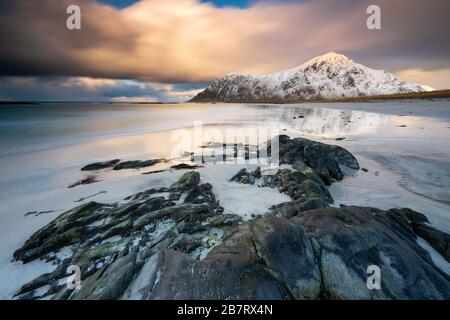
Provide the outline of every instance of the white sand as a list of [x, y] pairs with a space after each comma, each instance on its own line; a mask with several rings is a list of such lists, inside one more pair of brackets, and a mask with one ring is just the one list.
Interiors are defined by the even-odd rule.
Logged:
[[[277, 105], [267, 107], [231, 105], [182, 105], [171, 107], [169, 113], [180, 120], [166, 124], [168, 117], [160, 116], [158, 124], [131, 136], [129, 131], [119, 131], [94, 139], [70, 140], [70, 143], [44, 149], [38, 146], [23, 153], [5, 154], [0, 157], [2, 172], [0, 182], [0, 299], [8, 299], [23, 284], [33, 279], [40, 274], [54, 269], [53, 265], [37, 261], [22, 266], [16, 262], [11, 262], [13, 252], [20, 247], [31, 234], [48, 223], [65, 210], [88, 201], [115, 202], [137, 192], [154, 187], [168, 186], [179, 178], [185, 171], [166, 172], [149, 175], [141, 175], [148, 169], [119, 171], [105, 170], [98, 175], [99, 183], [68, 189], [67, 186], [89, 174], [79, 171], [80, 167], [91, 162], [116, 158], [127, 159], [145, 159], [169, 156], [173, 143], [170, 139], [172, 131], [158, 131], [165, 127], [177, 127], [190, 126], [194, 120], [203, 120], [210, 124], [227, 123], [231, 125], [249, 127], [268, 127], [276, 125], [287, 130], [281, 132], [293, 136], [300, 136], [340, 145], [352, 152], [358, 159], [362, 167], [369, 169], [368, 173], [360, 171], [354, 176], [332, 185], [330, 189], [337, 205], [342, 204], [371, 206], [383, 209], [395, 207], [408, 207], [426, 214], [432, 225], [450, 233], [450, 100], [435, 101], [403, 101], [375, 103]], [[280, 194], [273, 189], [235, 183], [227, 181], [244, 166], [252, 170], [253, 165], [212, 165], [198, 170], [201, 174], [202, 182], [209, 182], [226, 213], [236, 213], [247, 219], [253, 214], [263, 214], [272, 205], [289, 200], [288, 196]], [[56, 212], [24, 217], [28, 211], [58, 210]], [[107, 191], [80, 202], [75, 201], [102, 191]], [[338, 137], [346, 137], [344, 141], [334, 141]], [[447, 268], [440, 259], [440, 268]], [[306, 117], [292, 119], [301, 115]]]

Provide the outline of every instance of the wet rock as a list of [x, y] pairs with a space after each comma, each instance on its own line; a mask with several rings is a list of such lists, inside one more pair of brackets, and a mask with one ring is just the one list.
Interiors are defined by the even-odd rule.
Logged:
[[[309, 211], [292, 219], [302, 224], [312, 241], [315, 254], [318, 260], [322, 276], [323, 296], [329, 299], [448, 299], [450, 295], [450, 278], [436, 267], [427, 252], [417, 243], [415, 234], [409, 229], [404, 227], [404, 223], [386, 212], [379, 209], [343, 206], [339, 208], [326, 208]], [[381, 290], [368, 290], [366, 282], [368, 277], [367, 268], [372, 265], [380, 266], [381, 272]]]
[[95, 212], [103, 205], [95, 202], [89, 202], [62, 214], [57, 218], [45, 227], [39, 230], [35, 233], [27, 240], [22, 248], [14, 252], [14, 258], [25, 263], [40, 257], [50, 252], [71, 244], [81, 241], [91, 235], [91, 230], [86, 226], [102, 217]]
[[413, 229], [416, 234], [427, 241], [433, 248], [437, 251], [450, 263], [450, 235], [434, 228], [426, 224], [413, 224]]
[[200, 180], [200, 175], [199, 173], [194, 171], [189, 171], [191, 172], [186, 172], [178, 181], [171, 186], [171, 188], [180, 189], [182, 190], [191, 188], [199, 184]]
[[145, 175], [149, 175], [153, 174], [160, 173], [167, 171], [168, 170], [156, 170], [154, 171], [144, 172], [141, 174]]
[[310, 168], [301, 164], [300, 166], [296, 166], [298, 170], [281, 169], [274, 175], [267, 175], [263, 177], [264, 179], [263, 185], [274, 188], [278, 188], [279, 192], [285, 193], [294, 200], [304, 201], [316, 198], [322, 199], [325, 203], [333, 203], [332, 197], [322, 179]]
[[194, 164], [190, 164], [183, 163], [179, 164], [171, 166], [171, 169], [180, 170], [188, 169], [192, 169], [203, 168], [203, 166], [202, 165]]
[[53, 213], [57, 211], [61, 211], [59, 210], [46, 210], [42, 211], [31, 211], [27, 212], [24, 216], [26, 217], [27, 216], [34, 215], [35, 217], [40, 215], [49, 213]]
[[90, 175], [85, 178], [78, 181], [68, 186], [68, 188], [73, 188], [77, 186], [90, 184], [98, 182], [98, 181], [95, 175]]
[[213, 193], [212, 192], [212, 185], [208, 183], [204, 184], [203, 184], [196, 186], [195, 185], [187, 195], [184, 201], [186, 203], [200, 204], [204, 203], [208, 203], [213, 206], [216, 206], [217, 202], [215, 197]]
[[319, 198], [314, 198], [304, 201], [292, 201], [279, 204], [271, 207], [270, 210], [270, 214], [278, 217], [287, 218], [291, 218], [300, 214], [303, 212], [310, 210], [328, 207], [328, 203], [323, 200]]
[[115, 159], [113, 160], [112, 160], [104, 162], [100, 162], [89, 164], [80, 169], [83, 171], [94, 171], [107, 168], [112, 167], [121, 161], [119, 160], [121, 159]]
[[123, 257], [118, 258], [114, 263], [98, 270], [102, 272], [97, 272], [83, 281], [83, 285], [79, 291], [75, 291], [69, 299], [76, 300], [84, 299], [95, 300], [110, 300], [118, 298], [126, 288], [133, 277], [137, 253], [136, 250]]
[[160, 159], [154, 159], [150, 160], [143, 160], [145, 161], [137, 160], [127, 161], [121, 162], [115, 165], [114, 164], [113, 170], [133, 169], [137, 169], [152, 166], [158, 163], [159, 163], [163, 161]]
[[316, 170], [317, 174], [322, 178], [327, 185], [331, 185], [332, 179], [342, 180], [343, 176], [338, 164], [328, 151], [328, 148], [323, 144], [314, 144], [308, 145], [304, 148], [304, 155], [305, 163], [310, 167]]
[[404, 215], [407, 219], [409, 223], [418, 223], [416, 224], [425, 223], [429, 223], [429, 221], [427, 217], [423, 214], [415, 211], [408, 208], [403, 208], [401, 209], [391, 209], [390, 208], [389, 213], [394, 214], [400, 214]]
[[192, 252], [201, 246], [202, 244], [201, 238], [195, 238], [189, 234], [181, 233], [174, 240], [169, 247], [171, 249], [182, 252], [188, 254]]
[[55, 271], [51, 273], [46, 273], [42, 275], [28, 283], [22, 286], [16, 294], [16, 297], [32, 291], [48, 284], [55, 280], [63, 278], [67, 275], [66, 272], [67, 268], [70, 264], [70, 259], [65, 259]]
[[246, 168], [241, 169], [237, 174], [230, 179], [230, 181], [237, 182], [245, 184], [249, 184], [253, 185], [255, 183], [256, 179], [260, 179], [262, 176], [260, 167], [257, 168], [257, 169], [252, 172], [247, 172]]
[[108, 192], [106, 191], [99, 191], [99, 192], [83, 197], [80, 198], [74, 201], [75, 202], [81, 202], [87, 199], [92, 198], [98, 195], [102, 194], [106, 194]]
[[429, 221], [427, 217], [423, 214], [415, 211], [408, 208], [404, 208], [400, 209], [391, 209], [387, 212], [393, 217], [402, 222], [405, 227], [411, 230], [420, 237], [424, 239], [438, 252], [448, 261], [450, 262], [450, 235], [446, 233], [436, 229], [429, 225]]
[[359, 164], [355, 157], [349, 152], [343, 148], [338, 146], [325, 144], [301, 138], [290, 139], [288, 135], [280, 135], [271, 140], [266, 143], [266, 150], [267, 154], [271, 154], [272, 150], [272, 145], [278, 143], [279, 160], [281, 164], [299, 165], [304, 163], [315, 170], [324, 180], [327, 184], [331, 183], [332, 179], [339, 180], [343, 179], [343, 174], [340, 169], [340, 166], [345, 166], [352, 169], [359, 169]]
[[326, 147], [328, 151], [331, 155], [334, 160], [338, 163], [338, 165], [347, 167], [351, 169], [357, 170], [360, 168], [359, 164], [357, 160], [350, 152], [343, 148], [339, 146], [335, 145], [326, 145]]
[[264, 218], [248, 222], [238, 227], [234, 234], [224, 242], [214, 248], [203, 261], [195, 260], [183, 253], [171, 250], [163, 250], [153, 256], [148, 260], [122, 297], [126, 299], [132, 298], [147, 299], [287, 299], [291, 298], [306, 299], [318, 298], [320, 290], [320, 271], [314, 263], [314, 257], [311, 245], [308, 238], [300, 225], [295, 225], [284, 219], [268, 216]]

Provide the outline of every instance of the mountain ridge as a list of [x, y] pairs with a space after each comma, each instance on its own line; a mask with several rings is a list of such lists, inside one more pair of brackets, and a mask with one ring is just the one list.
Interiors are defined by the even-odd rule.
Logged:
[[297, 67], [283, 71], [268, 74], [230, 73], [216, 79], [208, 87], [193, 98], [190, 102], [284, 102], [326, 100], [345, 98], [383, 95], [429, 91], [433, 89], [419, 84], [402, 81], [389, 72], [370, 68], [356, 62], [344, 55], [332, 51], [314, 58]]

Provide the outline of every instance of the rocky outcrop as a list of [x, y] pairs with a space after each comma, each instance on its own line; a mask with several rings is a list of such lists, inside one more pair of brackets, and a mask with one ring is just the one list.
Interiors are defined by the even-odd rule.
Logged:
[[185, 254], [171, 250], [162, 250], [148, 260], [140, 272], [121, 298], [156, 299], [311, 299], [319, 297], [320, 287], [320, 272], [314, 261], [314, 257], [311, 245], [301, 225], [295, 225], [287, 220], [283, 220], [272, 217], [249, 222], [235, 228], [232, 235], [211, 251], [209, 255], [202, 261], [196, 260]]
[[273, 139], [267, 143], [265, 153], [271, 156], [272, 150], [272, 144], [277, 143], [277, 151], [279, 155], [279, 160], [280, 164], [291, 164], [294, 168], [305, 165], [315, 170], [318, 175], [322, 178], [325, 183], [329, 185], [334, 180], [342, 180], [344, 175], [340, 167], [345, 167], [356, 170], [359, 170], [359, 164], [356, 158], [347, 150], [339, 146], [333, 145], [329, 145], [314, 141], [302, 138], [296, 138], [292, 139], [288, 136], [282, 135]]
[[[344, 206], [340, 208], [327, 208], [308, 211], [292, 219], [303, 225], [312, 242], [321, 272], [324, 297], [332, 299], [448, 299], [450, 294], [450, 278], [434, 265], [429, 255], [416, 241], [417, 237], [406, 217], [400, 210], [386, 212], [378, 209]], [[377, 290], [368, 290], [367, 285], [367, 269], [371, 264], [379, 267], [381, 271], [381, 288]]]
[[245, 168], [240, 170], [230, 181], [253, 185], [257, 183], [262, 186], [277, 188], [279, 192], [287, 194], [292, 200], [288, 202], [276, 205], [270, 208], [270, 213], [276, 216], [288, 218], [308, 210], [326, 207], [334, 201], [326, 186], [337, 180], [342, 180], [345, 172], [359, 169], [358, 161], [350, 152], [338, 146], [329, 145], [301, 138], [292, 139], [288, 136], [282, 134], [266, 143], [264, 153], [271, 154], [273, 144], [277, 143], [280, 164], [290, 164], [293, 169], [280, 169], [274, 174], [262, 174], [260, 167], [250, 173]]
[[[352, 207], [319, 209], [307, 212], [292, 219], [279, 218], [268, 216], [244, 223], [234, 228], [232, 235], [211, 251], [205, 260], [199, 261], [177, 251], [163, 250], [150, 258], [142, 270], [121, 298], [156, 299], [382, 299], [448, 299], [450, 295], [450, 278], [435, 266], [427, 252], [417, 244], [415, 235], [408, 226], [407, 219], [401, 220], [387, 212], [372, 208]], [[367, 267], [377, 265], [381, 271], [381, 289], [369, 289], [367, 285]]]
[[94, 175], [88, 175], [88, 176], [76, 182], [69, 185], [68, 188], [73, 188], [81, 185], [85, 185], [94, 183], [98, 182], [97, 177]]
[[[448, 235], [431, 227], [424, 215], [409, 209], [392, 209], [387, 211], [371, 208], [344, 206], [337, 208], [328, 207], [333, 201], [326, 184], [343, 178], [344, 167], [356, 169], [360, 166], [355, 158], [344, 149], [307, 140], [280, 136], [280, 159], [293, 167], [265, 175], [259, 167], [254, 171], [241, 170], [231, 180], [235, 182], [270, 187], [289, 195], [291, 201], [273, 206], [266, 215], [244, 222], [237, 215], [224, 213], [211, 184], [204, 182], [197, 171], [188, 171], [178, 181], [167, 187], [143, 191], [114, 204], [87, 203], [66, 212], [35, 233], [14, 254], [14, 259], [26, 263], [38, 259], [49, 261], [57, 265], [54, 271], [40, 276], [21, 287], [16, 296], [20, 299], [50, 298], [55, 299], [450, 299], [450, 277], [434, 265], [430, 255], [417, 243], [418, 235], [448, 259]], [[73, 264], [81, 268], [81, 289], [71, 289], [65, 285], [66, 269]], [[378, 267], [381, 273], [380, 289], [372, 289], [367, 286], [369, 265]], [[63, 259], [62, 252], [71, 253]]]
[[[192, 171], [184, 174], [179, 181], [168, 188], [150, 189], [127, 198], [127, 202], [120, 204], [105, 204], [89, 202], [64, 213], [49, 224], [36, 232], [14, 254], [14, 259], [27, 263], [37, 259], [52, 261], [59, 266], [54, 273], [44, 275], [25, 285], [18, 292], [19, 296], [29, 297], [32, 291], [43, 286], [56, 283], [68, 275], [60, 269], [72, 265], [79, 266], [86, 286], [92, 286], [92, 293], [88, 288], [69, 296], [73, 298], [118, 298], [113, 292], [122, 292], [120, 283], [127, 284], [139, 269], [139, 264], [156, 248], [169, 248], [169, 244], [178, 251], [197, 256], [214, 244], [206, 242], [211, 235], [237, 224], [241, 220], [237, 215], [222, 214], [223, 209], [215, 198], [210, 184], [200, 184], [200, 175], [196, 172]], [[59, 258], [58, 253], [62, 250], [70, 250], [71, 258], [67, 260]], [[108, 295], [97, 294], [106, 284], [109, 291]], [[55, 293], [55, 288], [43, 294], [48, 295]], [[69, 297], [66, 293], [61, 294], [56, 297]], [[64, 288], [64, 284], [59, 284], [58, 289]]]

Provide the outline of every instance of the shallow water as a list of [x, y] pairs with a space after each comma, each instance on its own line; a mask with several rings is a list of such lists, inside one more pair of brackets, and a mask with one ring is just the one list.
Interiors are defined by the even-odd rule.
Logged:
[[[27, 272], [10, 263], [12, 253], [38, 228], [49, 222], [63, 211], [89, 200], [104, 202], [118, 201], [129, 195], [151, 187], [166, 186], [176, 180], [183, 172], [166, 172], [142, 176], [145, 171], [162, 169], [167, 164], [161, 164], [151, 168], [121, 171], [105, 170], [98, 174], [99, 183], [68, 189], [68, 185], [86, 176], [80, 169], [86, 163], [117, 158], [126, 159], [174, 158], [174, 149], [180, 146], [177, 137], [192, 137], [189, 144], [183, 147], [184, 152], [194, 150], [210, 140], [206, 133], [214, 130], [225, 136], [227, 130], [238, 129], [239, 141], [247, 131], [260, 130], [269, 136], [277, 134], [287, 134], [293, 137], [300, 136], [343, 146], [353, 153], [368, 172], [360, 171], [355, 175], [333, 184], [330, 189], [337, 205], [348, 204], [372, 206], [384, 209], [395, 207], [410, 207], [426, 214], [434, 226], [450, 232], [450, 100], [433, 101], [403, 101], [368, 103], [276, 105], [211, 104], [145, 105], [107, 104], [54, 104], [30, 106], [0, 106], [0, 165], [2, 172], [0, 179], [0, 277], [0, 297], [8, 297], [16, 287], [37, 274], [32, 264]], [[261, 187], [229, 185], [228, 179], [244, 165], [200, 168], [203, 181], [212, 183], [216, 194], [226, 211], [248, 216], [253, 213], [263, 213], [271, 204], [287, 201], [283, 196]], [[195, 122], [203, 122], [204, 141], [196, 139]], [[54, 211], [38, 216], [23, 216], [30, 211]], [[96, 194], [97, 195], [81, 202], [77, 200]], [[41, 271], [49, 266], [41, 266]]]

